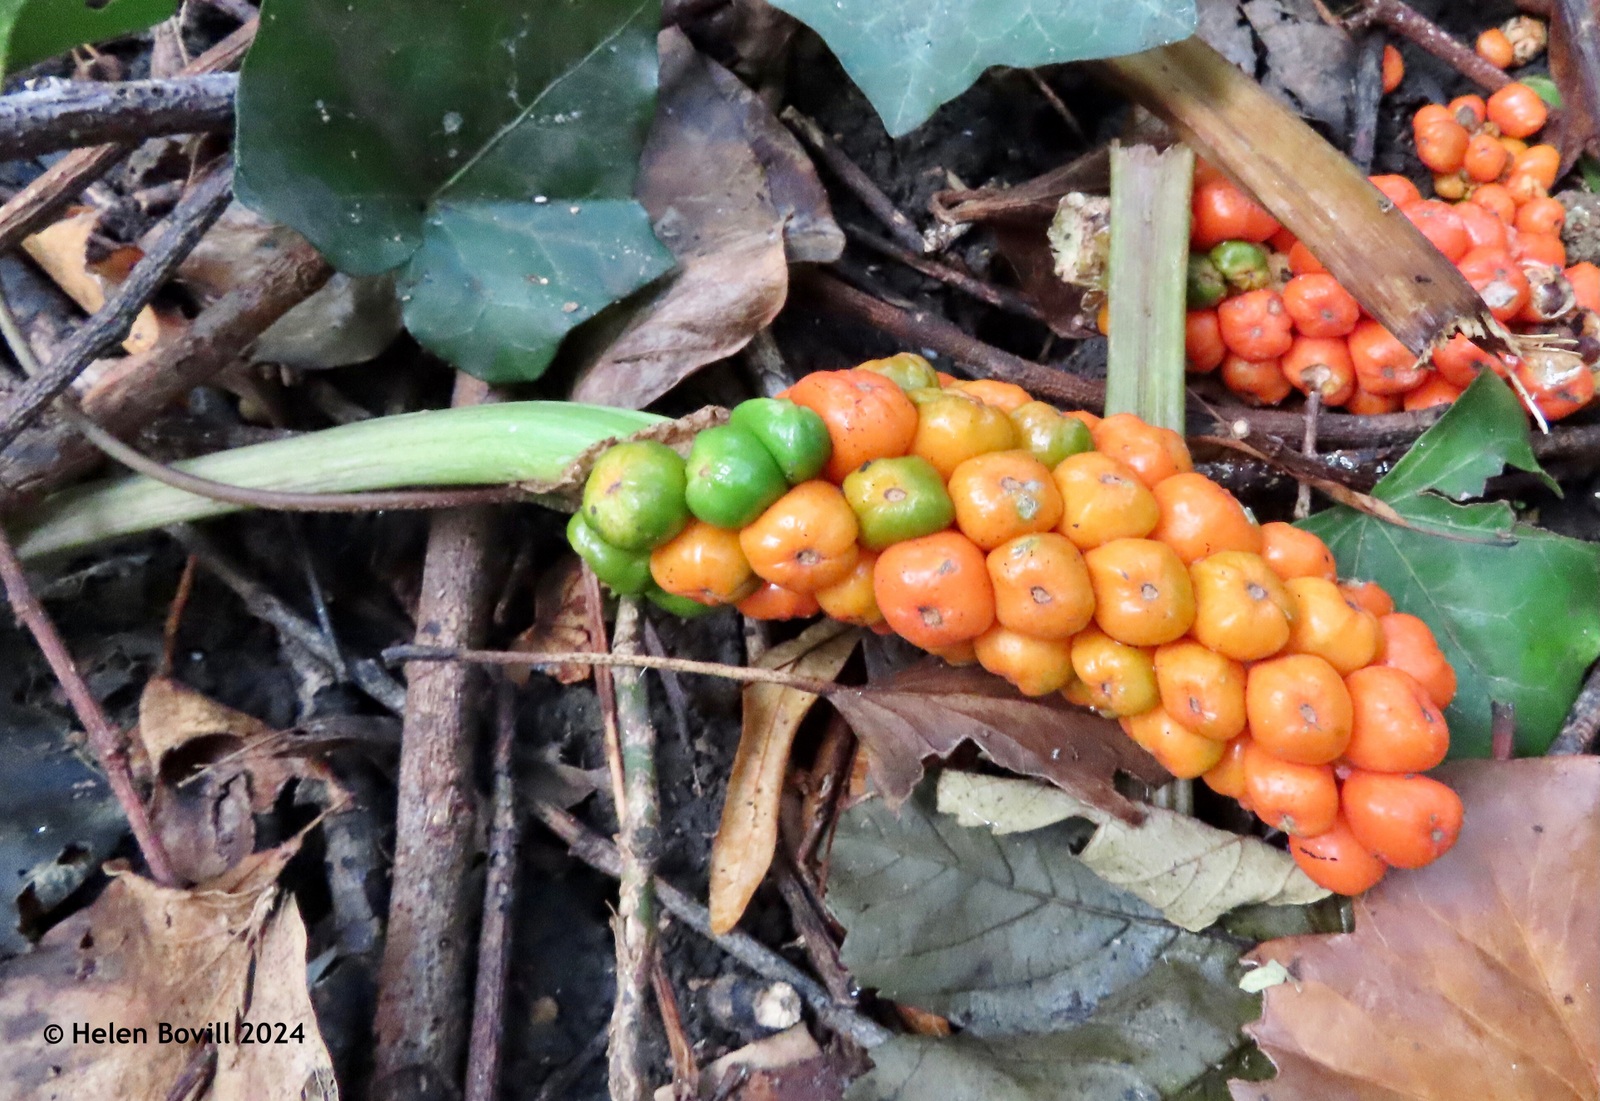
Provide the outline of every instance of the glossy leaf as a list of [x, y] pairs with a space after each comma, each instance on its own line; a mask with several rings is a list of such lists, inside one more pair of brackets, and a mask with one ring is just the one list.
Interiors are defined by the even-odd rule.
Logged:
[[1519, 754], [1541, 754], [1557, 734], [1588, 667], [1600, 654], [1600, 547], [1520, 523], [1506, 502], [1456, 505], [1437, 494], [1472, 495], [1505, 463], [1537, 470], [1526, 441], [1526, 423], [1504, 383], [1486, 372], [1418, 442], [1411, 454], [1374, 491], [1410, 525], [1406, 529], [1340, 506], [1301, 523], [1329, 543], [1343, 576], [1374, 580], [1391, 593], [1399, 609], [1427, 621], [1457, 673], [1460, 687], [1448, 712], [1454, 757], [1484, 757], [1490, 750], [1490, 701], [1514, 704]]
[[1029, 67], [1132, 53], [1188, 37], [1196, 27], [1194, 0], [1131, 0], [1113, 5], [1099, 0], [773, 0], [774, 5], [806, 23], [826, 41], [850, 76], [871, 101], [892, 137], [904, 135], [928, 119], [937, 108], [963, 92], [990, 66]]
[[100, 42], [145, 29], [171, 17], [177, 9], [177, 0], [112, 0], [108, 3], [98, 4], [82, 0], [0, 0], [0, 74], [13, 72], [65, 52], [79, 45]]
[[255, 209], [302, 232], [344, 272], [372, 274], [399, 268], [406, 324], [421, 342], [480, 378], [502, 383], [538, 378], [570, 329], [667, 270], [672, 263], [631, 194], [638, 157], [654, 106], [658, 0], [528, 0], [442, 9], [417, 0], [268, 0], [260, 32], [244, 67], [238, 99], [238, 193]]
[[1280, 963], [1293, 979], [1266, 990], [1263, 1017], [1248, 1030], [1279, 1069], [1275, 1081], [1232, 1084], [1237, 1101], [1297, 1098], [1342, 1101], [1405, 1097], [1418, 1101], [1590, 1099], [1600, 1095], [1600, 942], [1600, 888], [1594, 855], [1600, 847], [1600, 759], [1583, 756], [1512, 762], [1464, 762], [1444, 767], [1440, 776], [1458, 790], [1465, 806], [1464, 828], [1455, 847], [1435, 863], [1413, 872], [1392, 871], [1376, 888], [1354, 901], [1354, 933], [1268, 941], [1255, 954], [1258, 963]]

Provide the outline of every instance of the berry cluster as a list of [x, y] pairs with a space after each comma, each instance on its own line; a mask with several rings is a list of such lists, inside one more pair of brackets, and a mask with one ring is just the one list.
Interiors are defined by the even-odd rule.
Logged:
[[1592, 402], [1595, 392], [1593, 364], [1600, 356], [1600, 268], [1588, 262], [1568, 266], [1561, 234], [1567, 211], [1550, 193], [1561, 159], [1554, 146], [1524, 142], [1544, 125], [1544, 102], [1526, 85], [1511, 84], [1488, 97], [1467, 96], [1419, 110], [1413, 123], [1419, 156], [1435, 173], [1436, 198], [1426, 200], [1412, 183], [1400, 176], [1373, 176], [1372, 181], [1463, 274], [1495, 317], [1520, 332], [1558, 338], [1511, 362], [1484, 351], [1460, 334], [1421, 361], [1361, 307], [1309, 250], [1239, 189], [1206, 165], [1197, 170], [1194, 192], [1186, 344], [1191, 373], [1217, 372], [1230, 389], [1256, 404], [1277, 404], [1295, 391], [1318, 393], [1323, 404], [1360, 414], [1414, 410], [1451, 402], [1485, 368], [1510, 376], [1547, 420], [1561, 419]]
[[687, 614], [730, 603], [754, 618], [791, 618], [819, 613], [900, 637], [954, 664], [977, 662], [1030, 696], [1055, 692], [1111, 717], [1177, 777], [1199, 777], [1290, 836], [1294, 857], [1317, 883], [1349, 895], [1369, 888], [1390, 867], [1420, 867], [1450, 848], [1460, 827], [1461, 805], [1450, 788], [1419, 774], [1443, 761], [1450, 740], [1442, 711], [1455, 692], [1455, 675], [1424, 622], [1402, 613], [1373, 583], [1337, 583], [1333, 555], [1316, 536], [1283, 523], [1258, 524], [1228, 491], [1194, 470], [1183, 437], [1125, 414], [1062, 413], [1009, 383], [957, 381], [908, 353], [843, 371], [809, 374], [779, 399], [755, 399], [735, 408], [727, 425], [699, 433], [686, 460], [656, 442], [621, 443], [599, 458], [569, 529], [570, 542], [606, 584]]

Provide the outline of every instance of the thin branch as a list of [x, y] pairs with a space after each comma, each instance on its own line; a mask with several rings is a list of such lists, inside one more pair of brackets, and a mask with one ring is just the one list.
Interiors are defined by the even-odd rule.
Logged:
[[1349, 27], [1380, 25], [1409, 40], [1455, 69], [1468, 79], [1492, 92], [1512, 82], [1510, 78], [1401, 0], [1360, 0], [1360, 10], [1345, 21]]
[[169, 887], [178, 882], [164, 845], [154, 830], [145, 807], [134, 785], [123, 741], [94, 698], [48, 614], [32, 592], [8, 535], [0, 528], [0, 578], [15, 615], [36, 640], [85, 731], [113, 793], [122, 809], [154, 880]]
[[[73, 151], [64, 156], [0, 207], [0, 252], [9, 250], [26, 236], [44, 225], [88, 185], [102, 176], [134, 150], [134, 144], [108, 144]], [[253, 18], [185, 67], [179, 75], [190, 76], [219, 72], [237, 67], [253, 40], [259, 21]]]
[[0, 146], [11, 160], [93, 144], [137, 141], [170, 134], [205, 133], [226, 130], [232, 122], [238, 75], [218, 73], [161, 80], [143, 80], [114, 83], [81, 81], [61, 83], [0, 97]]
[[383, 659], [391, 663], [410, 662], [457, 662], [486, 665], [507, 666], [551, 667], [563, 664], [587, 664], [597, 666], [665, 670], [681, 673], [714, 676], [746, 683], [772, 683], [825, 696], [836, 687], [833, 683], [772, 670], [666, 657], [659, 658], [644, 654], [601, 653], [581, 651], [555, 653], [481, 650], [420, 645], [393, 646], [383, 651]]
[[1037, 307], [1025, 297], [1013, 291], [976, 278], [949, 265], [909, 251], [861, 228], [846, 223], [845, 230], [849, 237], [882, 255], [958, 290], [983, 303], [1027, 319], [1042, 322], [1044, 318]]
[[[662, 906], [696, 932], [763, 977], [789, 983], [823, 1023], [865, 1048], [880, 1046], [894, 1035], [889, 1030], [849, 1009], [836, 1004], [827, 990], [819, 982], [773, 951], [739, 930], [720, 936], [712, 934], [709, 913], [705, 907], [658, 875], [653, 884]], [[621, 859], [616, 849], [566, 811], [552, 803], [536, 799], [531, 810], [553, 832], [567, 843], [575, 858], [614, 879], [621, 875]]]
[[927, 251], [922, 235], [913, 222], [895, 206], [870, 177], [835, 144], [815, 121], [790, 106], [783, 111], [780, 117], [815, 154], [840, 182], [850, 190], [904, 248], [915, 254]]
[[165, 230], [99, 312], [79, 328], [42, 371], [9, 396], [0, 410], [0, 449], [14, 441], [26, 426], [74, 381], [93, 360], [109, 351], [126, 335], [136, 316], [162, 287], [224, 209], [232, 195], [231, 161], [216, 166], [176, 208]]
[[1591, 751], [1600, 728], [1600, 665], [1596, 665], [1590, 672], [1581, 691], [1572, 706], [1560, 732], [1547, 751], [1550, 756], [1574, 755]]
[[492, 814], [476, 984], [467, 1065], [465, 1101], [494, 1101], [498, 1094], [504, 1024], [505, 992], [511, 945], [511, 921], [520, 833], [512, 771], [515, 734], [515, 693], [512, 684], [502, 679], [497, 686], [496, 732], [492, 754], [493, 781]]

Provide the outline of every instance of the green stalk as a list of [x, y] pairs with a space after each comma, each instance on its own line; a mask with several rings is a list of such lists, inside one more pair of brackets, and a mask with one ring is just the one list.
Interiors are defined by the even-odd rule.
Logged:
[[1112, 148], [1109, 277], [1110, 332], [1105, 414], [1130, 412], [1157, 426], [1184, 432], [1186, 283], [1194, 154], [1181, 144], [1162, 151], [1149, 146], [1116, 144]]
[[[586, 449], [607, 438], [627, 436], [665, 420], [649, 413], [563, 402], [516, 402], [382, 417], [283, 440], [235, 449], [173, 464], [176, 469], [238, 487], [289, 492], [340, 493], [422, 486], [473, 486], [556, 481]], [[194, 495], [143, 476], [130, 476], [74, 488], [53, 496], [17, 517], [13, 529], [19, 554], [27, 560], [177, 523], [241, 512], [241, 506]]]

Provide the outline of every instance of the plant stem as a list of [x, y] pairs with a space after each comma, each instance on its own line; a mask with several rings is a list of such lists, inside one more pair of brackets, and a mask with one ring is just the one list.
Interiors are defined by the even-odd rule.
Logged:
[[1184, 434], [1184, 327], [1187, 262], [1194, 155], [1185, 145], [1161, 151], [1144, 145], [1114, 145], [1111, 159], [1110, 334], [1105, 413], [1132, 412], [1148, 423]]
[[[178, 470], [238, 487], [317, 493], [340, 493], [410, 486], [488, 485], [556, 480], [585, 449], [611, 436], [624, 436], [664, 421], [652, 414], [559, 402], [524, 402], [430, 411], [368, 420], [290, 439], [239, 448], [172, 465]], [[65, 491], [20, 516], [18, 552], [25, 560], [159, 527], [237, 512], [239, 505], [196, 496], [140, 475]]]

